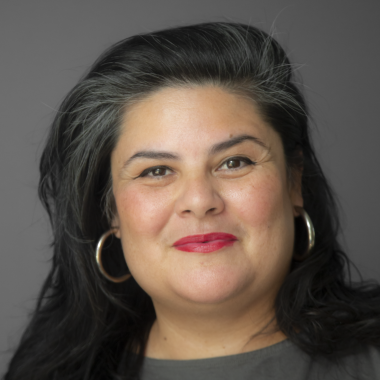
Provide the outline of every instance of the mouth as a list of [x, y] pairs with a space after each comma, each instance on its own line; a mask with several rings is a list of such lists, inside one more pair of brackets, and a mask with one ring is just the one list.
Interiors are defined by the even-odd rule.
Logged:
[[237, 239], [238, 241], [237, 237], [231, 234], [217, 232], [215, 233], [204, 234], [188, 236], [178, 240], [173, 244], [174, 248], [181, 251], [190, 252], [208, 253], [213, 252], [227, 246], [232, 246]]

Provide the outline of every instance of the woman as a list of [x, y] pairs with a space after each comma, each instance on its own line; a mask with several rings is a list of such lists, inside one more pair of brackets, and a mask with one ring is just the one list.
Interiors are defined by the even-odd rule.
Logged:
[[229, 378], [250, 379], [371, 378], [380, 378], [380, 288], [376, 285], [353, 286], [346, 275], [347, 258], [336, 239], [339, 228], [334, 198], [316, 158], [309, 139], [307, 106], [294, 81], [292, 67], [283, 50], [273, 38], [251, 26], [226, 23], [209, 23], [135, 36], [113, 46], [101, 56], [88, 73], [65, 99], [54, 121], [41, 161], [40, 197], [50, 217], [54, 233], [53, 267], [43, 287], [36, 310], [4, 379], [146, 379]]

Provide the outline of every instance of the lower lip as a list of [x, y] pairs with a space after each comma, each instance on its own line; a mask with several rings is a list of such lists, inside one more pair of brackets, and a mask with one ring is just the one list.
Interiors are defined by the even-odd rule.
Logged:
[[208, 253], [216, 251], [220, 249], [228, 246], [232, 246], [235, 242], [237, 240], [213, 240], [215, 241], [210, 241], [206, 243], [189, 243], [181, 245], [175, 246], [176, 249], [181, 251], [190, 252]]

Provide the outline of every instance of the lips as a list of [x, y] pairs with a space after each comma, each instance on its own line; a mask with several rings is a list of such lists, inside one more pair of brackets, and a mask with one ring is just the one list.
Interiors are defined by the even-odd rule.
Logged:
[[175, 242], [173, 245], [177, 250], [188, 252], [194, 252], [207, 253], [215, 251], [220, 249], [224, 247], [233, 245], [236, 240], [237, 242], [237, 237], [231, 234], [215, 232], [217, 233], [214, 233], [195, 235], [185, 237]]

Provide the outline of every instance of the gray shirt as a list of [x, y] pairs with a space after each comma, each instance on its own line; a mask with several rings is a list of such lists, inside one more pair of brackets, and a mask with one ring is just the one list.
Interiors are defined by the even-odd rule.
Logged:
[[380, 350], [370, 346], [359, 354], [347, 356], [337, 364], [333, 364], [324, 359], [313, 360], [290, 341], [286, 340], [274, 345], [251, 352], [228, 356], [203, 359], [187, 360], [166, 360], [145, 358], [141, 376], [142, 380], [229, 380], [270, 380], [314, 380], [318, 379], [325, 380], [344, 380], [352, 379], [369, 380], [380, 379]]

